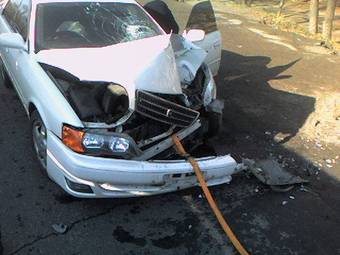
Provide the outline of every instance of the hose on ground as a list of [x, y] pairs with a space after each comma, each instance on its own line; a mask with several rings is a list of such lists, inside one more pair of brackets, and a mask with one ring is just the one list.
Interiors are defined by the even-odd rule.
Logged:
[[182, 156], [186, 158], [192, 166], [201, 187], [209, 204], [215, 215], [218, 221], [226, 234], [238, 252], [242, 255], [249, 255], [249, 254], [237, 238], [227, 223], [217, 205], [209, 190], [206, 182], [202, 172], [196, 160], [187, 153], [179, 139], [176, 134], [172, 135], [172, 139], [175, 145], [180, 156]]

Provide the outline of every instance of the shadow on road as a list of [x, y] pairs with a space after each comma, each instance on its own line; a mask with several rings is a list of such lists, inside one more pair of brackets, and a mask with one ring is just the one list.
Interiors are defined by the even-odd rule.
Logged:
[[[262, 227], [266, 236], [275, 239], [274, 243], [266, 244], [260, 238], [262, 231], [253, 230], [253, 235], [246, 231], [252, 226], [251, 221], [242, 221], [242, 213], [237, 210], [227, 216], [234, 217], [239, 225], [235, 227], [239, 233], [244, 233], [243, 239], [249, 241], [248, 246], [255, 247], [252, 254], [272, 254], [276, 251], [280, 254], [320, 254], [333, 253], [340, 250], [335, 240], [340, 237], [340, 232], [333, 226], [340, 223], [336, 212], [340, 207], [340, 200], [337, 194], [340, 190], [340, 182], [322, 170], [319, 177], [314, 176], [321, 170], [312, 165], [310, 161], [298, 152], [291, 149], [284, 144], [295, 137], [309, 116], [315, 109], [315, 98], [292, 93], [273, 88], [269, 82], [278, 79], [288, 79], [292, 76], [284, 74], [300, 60], [297, 60], [278, 66], [270, 66], [271, 58], [266, 56], [244, 56], [224, 50], [222, 54], [222, 60], [220, 72], [217, 80], [219, 97], [225, 100], [224, 123], [224, 128], [220, 135], [215, 139], [216, 145], [220, 154], [232, 153], [236, 159], [247, 158], [259, 159], [272, 158], [285, 165], [285, 169], [310, 180], [308, 187], [310, 193], [301, 195], [298, 189], [290, 193], [300, 197], [298, 205], [291, 206], [288, 210], [282, 206], [278, 200], [285, 201], [289, 195], [280, 194], [270, 191], [263, 197], [258, 196], [256, 202], [251, 199], [244, 199], [249, 202], [243, 204], [242, 210], [244, 214], [265, 215], [270, 219], [271, 228]], [[214, 193], [225, 207], [226, 202], [225, 196], [226, 188], [217, 188]], [[245, 177], [236, 180], [236, 185], [241, 183], [246, 190], [251, 181], [247, 180], [247, 184], [243, 183]], [[294, 233], [295, 239], [280, 237], [280, 233]], [[283, 134], [283, 139], [279, 142], [275, 142], [273, 137], [277, 134]], [[313, 241], [316, 236], [320, 237], [318, 245]], [[334, 245], [328, 246], [331, 240], [335, 241]], [[239, 196], [236, 191], [231, 196]], [[303, 142], [298, 146], [303, 148]], [[261, 247], [257, 242], [263, 243]], [[331, 231], [333, 235], [326, 233]]]
[[304, 96], [275, 89], [268, 82], [272, 80], [283, 79], [288, 79], [292, 76], [283, 74], [287, 70], [300, 60], [298, 59], [281, 66], [270, 67], [271, 58], [263, 56], [243, 56], [229, 51], [223, 50], [220, 74], [217, 78], [219, 96], [225, 100], [225, 110], [224, 115], [225, 121], [232, 129], [240, 131], [263, 133], [267, 132], [274, 133], [282, 133], [285, 137], [284, 142], [295, 136], [310, 114], [314, 112], [315, 98]]

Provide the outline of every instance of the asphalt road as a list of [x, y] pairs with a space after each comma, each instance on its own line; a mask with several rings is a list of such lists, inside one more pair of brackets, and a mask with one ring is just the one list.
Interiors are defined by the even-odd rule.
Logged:
[[[313, 98], [272, 88], [270, 81], [281, 74], [288, 84], [293, 79], [303, 78], [302, 71], [293, 66], [296, 59], [306, 58], [303, 52], [269, 42], [264, 38], [244, 27], [250, 25], [257, 28], [261, 26], [228, 14], [223, 14], [224, 19], [220, 19], [224, 42], [223, 63], [218, 79], [219, 97], [226, 99], [224, 131], [213, 143], [219, 153], [232, 153], [237, 158], [245, 157], [258, 158], [275, 157], [286, 161], [287, 168], [312, 181], [307, 187], [309, 192], [301, 191], [299, 187], [288, 193], [275, 193], [255, 179], [244, 175], [236, 176], [229, 185], [224, 185], [212, 189], [220, 208], [241, 241], [252, 254], [340, 254], [340, 218], [339, 181], [322, 170], [317, 176], [312, 168], [311, 177], [302, 169], [306, 169], [305, 154], [273, 142], [272, 137], [264, 132], [280, 131], [293, 134], [289, 138], [299, 149], [305, 143], [297, 138], [298, 129], [313, 110]], [[33, 154], [30, 138], [29, 123], [15, 93], [0, 86], [0, 153], [1, 157], [0, 176], [0, 229], [3, 254], [200, 254], [237, 254], [219, 227], [201, 193], [199, 188], [159, 196], [131, 199], [86, 200], [69, 198], [41, 172]], [[56, 234], [51, 225], [60, 223], [64, 224], [69, 228], [65, 234]], [[306, 71], [310, 62], [299, 61], [298, 65]], [[311, 59], [324, 65], [327, 70], [328, 61], [323, 59]], [[231, 25], [230, 20], [241, 19], [242, 25]], [[242, 75], [251, 71], [251, 75]], [[334, 165], [334, 171], [340, 166]], [[308, 83], [308, 88], [315, 85]], [[320, 153], [333, 153], [326, 151]]]

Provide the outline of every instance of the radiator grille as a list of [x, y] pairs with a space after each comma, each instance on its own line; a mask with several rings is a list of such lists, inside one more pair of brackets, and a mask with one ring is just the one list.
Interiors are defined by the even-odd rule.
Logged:
[[144, 91], [137, 91], [136, 111], [140, 114], [158, 121], [169, 124], [177, 126], [182, 127], [190, 126], [199, 116], [199, 112], [193, 110], [172, 102]]

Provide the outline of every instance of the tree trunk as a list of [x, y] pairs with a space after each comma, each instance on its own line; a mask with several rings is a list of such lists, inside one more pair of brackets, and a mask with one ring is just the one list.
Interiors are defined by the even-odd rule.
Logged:
[[319, 0], [311, 0], [310, 5], [309, 23], [309, 31], [311, 34], [315, 34], [318, 33], [318, 26], [319, 8]]
[[277, 17], [281, 16], [283, 10], [286, 0], [280, 0], [279, 9], [278, 14], [277, 12]]
[[251, 6], [253, 2], [253, 0], [247, 0], [247, 6], [250, 7], [251, 7]]
[[329, 40], [331, 40], [333, 24], [334, 17], [336, 5], [336, 1], [338, 0], [328, 0], [327, 5], [327, 7], [325, 15], [325, 19], [323, 25], [323, 34], [324, 39]]

